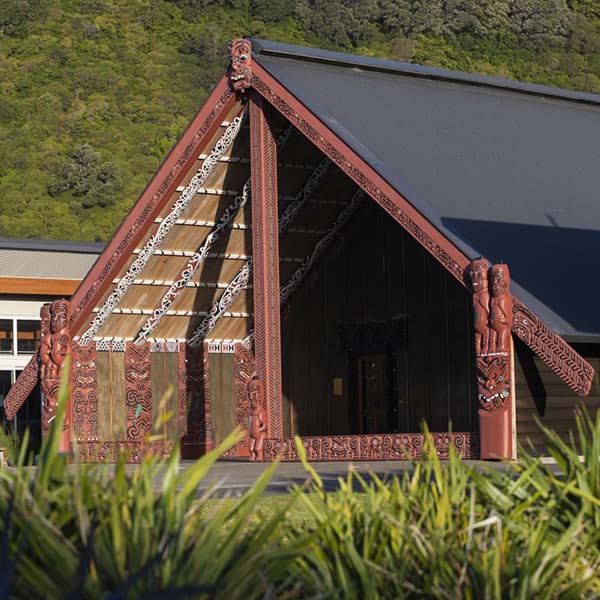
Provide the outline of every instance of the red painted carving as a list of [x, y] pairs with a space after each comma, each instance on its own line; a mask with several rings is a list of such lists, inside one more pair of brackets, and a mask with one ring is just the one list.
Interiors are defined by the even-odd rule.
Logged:
[[253, 378], [248, 383], [247, 391], [251, 409], [250, 417], [249, 436], [249, 442], [250, 460], [255, 461], [264, 461], [264, 444], [267, 433], [267, 414], [264, 405], [264, 387], [261, 381], [257, 378]]
[[126, 411], [126, 428], [128, 441], [142, 442], [152, 429], [152, 398], [150, 352], [150, 343], [137, 344], [127, 341], [125, 353], [125, 389]]
[[281, 366], [279, 257], [277, 170], [277, 151], [274, 133], [269, 116], [264, 110], [267, 105], [261, 97], [253, 94], [250, 105], [250, 133], [252, 202], [253, 272], [255, 347], [258, 377], [264, 382], [269, 436], [276, 438], [283, 437]]
[[163, 458], [167, 458], [171, 454], [173, 447], [173, 441], [157, 441], [153, 442], [135, 441], [79, 441], [72, 447], [77, 453], [78, 461], [84, 463], [116, 462], [119, 456], [125, 456], [128, 463], [140, 463], [143, 458], [147, 455]]
[[179, 375], [178, 398], [178, 419], [182, 441], [182, 455], [186, 458], [194, 458], [200, 455], [204, 449], [212, 448], [211, 396], [208, 365], [208, 354], [206, 346], [202, 347], [191, 347], [182, 342], [179, 347]]
[[229, 43], [228, 47], [230, 54], [231, 63], [229, 73], [229, 80], [232, 87], [236, 92], [243, 93], [252, 86], [252, 69], [251, 42], [245, 39], [234, 39]]
[[[301, 440], [309, 461], [387, 460], [415, 460], [424, 454], [426, 434], [394, 434], [304, 437]], [[448, 459], [452, 447], [459, 457], [466, 459], [479, 458], [478, 438], [474, 433], [430, 433], [437, 455], [442, 459]], [[283, 439], [266, 439], [265, 444], [265, 460], [273, 460], [279, 456], [283, 461], [298, 461], [295, 439], [289, 438]]]
[[[468, 258], [457, 249], [417, 212], [413, 207], [374, 172], [370, 167], [335, 136], [294, 97], [257, 63], [253, 71], [252, 82], [253, 88], [271, 104], [343, 171], [361, 187], [460, 282], [465, 283], [463, 276], [469, 262]], [[514, 299], [514, 310], [513, 332], [521, 339], [561, 377], [577, 394], [584, 396], [588, 394], [594, 377], [594, 369], [560, 337], [518, 300]]]
[[562, 338], [556, 334], [528, 308], [518, 300], [514, 298], [513, 309], [513, 332], [524, 342], [572, 389], [580, 396], [585, 396], [589, 394], [594, 377], [594, 369], [568, 344]]
[[489, 291], [488, 280], [490, 274], [489, 263], [484, 259], [476, 259], [471, 263], [470, 274], [473, 291], [473, 302], [475, 330], [475, 354], [476, 354], [481, 444], [481, 457], [494, 459], [511, 458], [513, 454], [513, 433], [512, 418], [513, 402], [511, 386], [512, 356], [511, 331], [512, 326], [513, 300], [510, 290], [510, 278], [508, 266], [504, 264], [494, 265], [491, 270], [491, 296]]
[[[69, 308], [70, 304], [67, 300], [57, 300], [49, 304], [43, 305], [40, 312], [42, 333], [41, 345], [39, 350], [40, 364], [40, 382], [43, 395], [42, 414], [42, 427], [44, 431], [48, 430], [50, 424], [56, 415], [58, 396], [64, 364], [71, 349], [71, 338], [68, 325]], [[69, 410], [67, 406], [63, 429], [67, 432], [69, 425]]]
[[38, 355], [36, 354], [21, 373], [9, 391], [4, 400], [5, 415], [8, 420], [14, 419], [15, 415], [34, 389], [39, 380], [40, 365]]
[[96, 348], [95, 342], [83, 346], [74, 341], [72, 348], [73, 426], [75, 439], [91, 441], [98, 440], [98, 414]]
[[71, 330], [77, 334], [90, 313], [127, 259], [145, 231], [153, 224], [160, 211], [170, 199], [171, 195], [193, 165], [198, 154], [220, 125], [222, 115], [233, 106], [235, 97], [227, 82], [227, 78], [223, 77], [212, 92], [205, 105], [198, 113], [194, 120], [178, 142], [117, 232], [72, 299], [73, 309], [70, 320]]

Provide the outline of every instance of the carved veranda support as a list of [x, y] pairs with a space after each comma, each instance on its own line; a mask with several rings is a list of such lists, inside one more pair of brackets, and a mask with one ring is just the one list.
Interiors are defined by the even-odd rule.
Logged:
[[[43, 305], [40, 312], [42, 335], [41, 345], [39, 350], [40, 368], [40, 385], [43, 396], [41, 421], [44, 434], [48, 431], [50, 424], [56, 416], [60, 386], [66, 360], [71, 351], [71, 337], [68, 323], [70, 304], [67, 300], [62, 299]], [[69, 400], [66, 407], [60, 445], [60, 450], [67, 452], [70, 447], [70, 434], [71, 408]]]
[[150, 343], [137, 344], [127, 341], [125, 351], [125, 390], [126, 412], [126, 431], [128, 441], [142, 442], [152, 429], [152, 402], [151, 369], [150, 355], [151, 351]]
[[269, 106], [259, 95], [252, 95], [250, 103], [250, 129], [253, 247], [255, 351], [258, 376], [264, 384], [269, 436], [273, 438], [283, 437], [280, 312], [278, 196], [277, 185], [277, 150]]
[[72, 377], [73, 419], [74, 439], [80, 441], [98, 441], [98, 409], [97, 386], [97, 365], [96, 361], [97, 351], [95, 341], [85, 346], [74, 342], [72, 346]]
[[[510, 278], [508, 266], [504, 264], [496, 264], [491, 269], [487, 260], [478, 258], [472, 262], [469, 273], [472, 281], [477, 372], [481, 449], [481, 459], [506, 459], [515, 458], [513, 414], [514, 410], [513, 361], [513, 350], [511, 334], [513, 313], [513, 299], [510, 289]], [[489, 284], [491, 278], [491, 291]]]

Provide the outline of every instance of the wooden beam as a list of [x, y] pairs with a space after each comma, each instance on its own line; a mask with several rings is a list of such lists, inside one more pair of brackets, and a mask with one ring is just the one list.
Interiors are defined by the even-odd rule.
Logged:
[[17, 277], [0, 277], [0, 289], [3, 294], [18, 294], [48, 296], [63, 296], [70, 297], [76, 290], [81, 280], [61, 279], [23, 278]]
[[270, 438], [283, 438], [281, 364], [281, 347], [279, 285], [279, 246], [277, 168], [277, 149], [269, 105], [257, 94], [252, 94], [250, 101], [250, 133], [253, 243], [255, 351], [258, 375], [264, 384], [266, 407], [268, 418], [268, 434]]

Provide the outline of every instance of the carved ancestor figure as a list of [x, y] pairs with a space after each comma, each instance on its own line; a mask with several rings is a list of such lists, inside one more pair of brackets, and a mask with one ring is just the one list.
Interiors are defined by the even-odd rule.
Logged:
[[488, 289], [488, 276], [489, 264], [487, 260], [480, 258], [474, 260], [471, 264], [470, 274], [472, 283], [473, 293], [474, 324], [475, 332], [475, 350], [477, 356], [488, 351], [490, 333], [489, 326], [489, 309], [490, 295]]
[[[509, 288], [510, 280], [508, 266], [504, 264], [495, 264], [489, 273], [489, 263], [483, 259], [476, 259], [471, 265], [470, 273], [472, 281], [478, 387], [480, 440], [481, 458], [488, 459], [503, 459], [513, 457], [512, 411], [513, 407], [511, 396], [512, 350], [511, 339], [513, 299]], [[488, 277], [491, 278], [491, 298], [488, 290]]]
[[231, 63], [229, 79], [231, 85], [236, 92], [242, 93], [252, 85], [252, 68], [251, 43], [245, 39], [236, 39], [229, 43], [229, 47]]
[[507, 264], [497, 264], [492, 267], [492, 295], [490, 303], [490, 307], [491, 347], [490, 352], [508, 352], [510, 348], [510, 342], [513, 308], [513, 300], [512, 295], [509, 290], [510, 284], [510, 276]]
[[[44, 397], [42, 415], [42, 424], [44, 431], [48, 429], [50, 423], [56, 414], [58, 395], [64, 363], [70, 351], [71, 339], [68, 324], [69, 301], [63, 300], [57, 300], [48, 305], [44, 305], [40, 312], [42, 323], [42, 339], [39, 353], [40, 359], [40, 371], [41, 387]], [[65, 428], [67, 424], [67, 415], [65, 415]]]
[[264, 460], [264, 445], [267, 429], [267, 415], [264, 406], [264, 387], [262, 382], [259, 378], [254, 378], [249, 380], [247, 387], [251, 410], [250, 414], [249, 441], [250, 459], [254, 461], [260, 461]]

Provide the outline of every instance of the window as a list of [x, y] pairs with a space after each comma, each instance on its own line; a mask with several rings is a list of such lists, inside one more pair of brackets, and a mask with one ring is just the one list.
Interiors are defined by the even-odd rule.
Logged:
[[41, 327], [39, 321], [31, 320], [17, 320], [17, 354], [32, 354], [36, 351], [40, 344], [41, 336]]
[[13, 319], [0, 319], [0, 354], [13, 354]]

